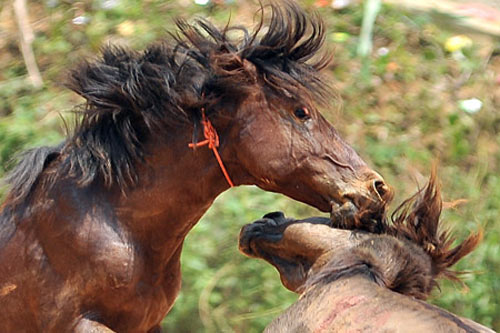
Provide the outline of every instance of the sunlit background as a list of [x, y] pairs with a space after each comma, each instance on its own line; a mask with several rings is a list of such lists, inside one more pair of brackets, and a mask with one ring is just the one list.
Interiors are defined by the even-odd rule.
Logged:
[[[327, 70], [340, 97], [333, 110], [324, 110], [324, 114], [367, 162], [383, 175], [396, 191], [396, 204], [414, 192], [418, 184], [423, 185], [434, 162], [438, 162], [445, 200], [466, 199], [467, 203], [444, 214], [447, 226], [454, 229], [459, 239], [469, 232], [484, 228], [484, 240], [477, 250], [457, 265], [457, 269], [472, 271], [464, 277], [465, 285], [443, 282], [431, 302], [500, 331], [500, 18], [498, 1], [475, 3], [460, 1], [440, 1], [438, 7], [423, 1], [394, 1], [400, 5], [371, 1], [312, 1], [299, 1], [305, 7], [319, 12], [327, 24], [327, 48], [334, 52], [334, 61]], [[148, 1], [122, 0], [69, 1], [56, 0], [34, 1], [0, 1], [0, 176], [9, 168], [12, 155], [29, 147], [60, 142], [64, 137], [63, 118], [71, 124], [72, 108], [83, 101], [61, 86], [66, 70], [83, 58], [94, 56], [105, 43], [117, 43], [139, 49], [167, 35], [173, 29], [173, 17], [180, 16], [188, 19], [197, 16], [207, 17], [221, 25], [228, 21], [253, 26], [258, 3], [251, 1], [208, 0]], [[276, 194], [267, 193], [252, 187], [230, 189], [221, 196], [187, 238], [182, 256], [183, 289], [173, 309], [163, 323], [169, 332], [259, 332], [275, 317], [295, 300], [296, 296], [282, 288], [277, 272], [268, 264], [242, 256], [237, 250], [237, 236], [241, 227], [270, 211], [281, 210], [290, 216], [303, 217], [320, 214], [313, 209]], [[0, 196], [7, 190], [0, 187]]]

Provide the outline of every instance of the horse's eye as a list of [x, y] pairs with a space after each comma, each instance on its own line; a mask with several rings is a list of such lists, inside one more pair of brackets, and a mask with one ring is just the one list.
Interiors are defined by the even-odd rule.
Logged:
[[302, 120], [306, 120], [310, 118], [310, 113], [308, 109], [304, 107], [300, 107], [302, 108], [297, 108], [294, 112], [295, 116], [300, 119]]

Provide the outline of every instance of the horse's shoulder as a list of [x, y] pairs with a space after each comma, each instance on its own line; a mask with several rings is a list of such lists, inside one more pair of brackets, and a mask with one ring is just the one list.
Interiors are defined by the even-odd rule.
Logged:
[[33, 233], [34, 241], [39, 242], [48, 260], [49, 265], [61, 275], [70, 278], [78, 272], [79, 276], [78, 283], [83, 285], [100, 284], [106, 284], [114, 288], [127, 286], [137, 279], [137, 272], [142, 269], [142, 260], [137, 251], [134, 241], [115, 213], [112, 204], [96, 189], [74, 186], [70, 181], [60, 180], [54, 184], [50, 191], [43, 193], [36, 193], [36, 199], [27, 221], [22, 223]]

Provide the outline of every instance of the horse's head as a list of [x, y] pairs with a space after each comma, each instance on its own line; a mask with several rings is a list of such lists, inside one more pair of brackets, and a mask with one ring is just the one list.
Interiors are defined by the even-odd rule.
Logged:
[[356, 207], [385, 203], [390, 195], [390, 190], [380, 175], [368, 167], [358, 155], [339, 135], [335, 129], [319, 112], [316, 105], [327, 105], [335, 98], [319, 71], [327, 65], [329, 58], [318, 55], [324, 40], [324, 27], [320, 18], [307, 16], [294, 2], [284, 1], [270, 6], [272, 13], [267, 31], [263, 35], [259, 33], [260, 27], [252, 35], [243, 30], [243, 42], [229, 38], [236, 28], [227, 28], [221, 32], [205, 21], [199, 22], [204, 34], [197, 28], [184, 23], [179, 26], [190, 46], [188, 53], [197, 61], [210, 67], [203, 84], [204, 103], [206, 111], [220, 135], [222, 157], [236, 183], [241, 184], [255, 184], [265, 190], [279, 192], [298, 200], [312, 205], [323, 211], [331, 211], [333, 207], [345, 205]]
[[352, 248], [368, 237], [370, 233], [362, 232], [356, 234], [352, 231], [332, 228], [330, 219], [319, 217], [301, 220], [287, 219], [280, 211], [266, 215], [261, 219], [243, 227], [240, 233], [239, 245], [240, 251], [248, 256], [265, 260], [275, 267], [279, 271], [281, 280], [284, 286], [291, 291], [300, 292], [303, 285], [314, 273], [318, 271], [334, 257]]
[[265, 190], [283, 193], [295, 199], [312, 205], [323, 211], [330, 211], [334, 208], [343, 205], [360, 207], [375, 204], [383, 204], [390, 195], [390, 190], [380, 175], [368, 167], [355, 151], [341, 138], [333, 126], [317, 111], [312, 102], [304, 96], [291, 99], [286, 97], [252, 96], [243, 103], [235, 120], [238, 128], [236, 135], [234, 149], [231, 155], [236, 157], [239, 165], [235, 168], [236, 174], [242, 183], [255, 184]]
[[365, 232], [332, 228], [332, 220], [325, 218], [312, 218], [301, 220], [285, 219], [282, 213], [272, 213], [251, 224], [244, 226], [240, 234], [239, 245], [241, 252], [249, 256], [264, 259], [278, 269], [283, 285], [291, 291], [302, 293], [309, 287], [324, 282], [328, 282], [358, 274], [365, 276], [384, 287], [420, 298], [425, 298], [435, 284], [431, 257], [420, 248], [411, 243], [391, 236]]
[[356, 274], [362, 274], [380, 285], [403, 294], [425, 299], [436, 284], [435, 279], [441, 277], [457, 280], [457, 273], [448, 269], [477, 246], [481, 237], [480, 233], [470, 235], [455, 247], [451, 247], [454, 240], [447, 232], [439, 230], [440, 223], [441, 203], [439, 188], [434, 173], [427, 187], [411, 198], [405, 201], [396, 211], [391, 224], [381, 220], [377, 233], [355, 230], [336, 229], [344, 223], [337, 220], [319, 217], [300, 220], [289, 219], [279, 212], [267, 214], [261, 219], [242, 228], [239, 241], [240, 251], [249, 256], [264, 259], [277, 268], [284, 286], [293, 291], [302, 292], [304, 285], [311, 286], [324, 281], [329, 282], [345, 276]]

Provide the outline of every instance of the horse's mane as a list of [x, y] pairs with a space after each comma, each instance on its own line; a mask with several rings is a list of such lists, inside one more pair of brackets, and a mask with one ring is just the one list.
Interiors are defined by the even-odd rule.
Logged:
[[[29, 194], [48, 161], [57, 159], [58, 174], [71, 175], [80, 186], [90, 185], [98, 177], [107, 185], [116, 184], [123, 189], [137, 181], [135, 165], [145, 159], [144, 144], [150, 136], [167, 140], [175, 127], [193, 124], [195, 133], [201, 117], [200, 109], [205, 106], [207, 115], [216, 116], [215, 104], [227, 97], [234, 99], [247, 93], [249, 88], [257, 82], [269, 87], [268, 91], [287, 97], [307, 94], [318, 102], [327, 101], [328, 86], [317, 72], [328, 64], [329, 56], [315, 58], [324, 42], [324, 24], [318, 16], [309, 16], [291, 0], [280, 0], [261, 8], [262, 14], [257, 28], [252, 33], [242, 27], [227, 26], [220, 30], [204, 19], [198, 19], [192, 24], [182, 20], [176, 22], [178, 30], [170, 40], [155, 44], [140, 52], [117, 46], [107, 46], [102, 49], [100, 56], [91, 61], [85, 61], [69, 72], [66, 86], [84, 98], [85, 102], [78, 111], [82, 115], [61, 147], [44, 147], [32, 150], [27, 153], [6, 179], [12, 188], [8, 200], [10, 204], [22, 202]], [[269, 23], [264, 25], [267, 7], [271, 13]], [[254, 65], [258, 73], [252, 75], [247, 63]]]
[[[454, 246], [456, 240], [448, 230], [443, 230], [441, 216], [443, 202], [435, 170], [433, 170], [428, 184], [414, 195], [399, 205], [389, 220], [385, 215], [376, 221], [359, 218], [355, 220], [356, 227], [347, 229], [365, 229], [375, 234], [354, 249], [349, 249], [349, 253], [339, 254], [320, 271], [306, 282], [306, 288], [321, 282], [327, 283], [343, 276], [362, 273], [367, 274], [377, 282], [397, 292], [423, 299], [427, 298], [431, 291], [437, 284], [436, 279], [442, 277], [457, 281], [462, 273], [449, 269], [457, 262], [476, 248], [482, 237], [481, 232], [470, 234], [466, 239]], [[360, 212], [359, 216], [369, 216], [372, 214]], [[363, 222], [366, 226], [362, 227]], [[345, 224], [341, 227], [346, 228]]]
[[441, 218], [440, 220], [443, 203], [441, 197], [441, 191], [437, 179], [436, 173], [434, 170], [426, 187], [410, 198], [404, 201], [394, 212], [391, 217], [392, 223], [387, 228], [387, 233], [395, 236], [399, 238], [408, 240], [420, 247], [430, 256], [433, 267], [433, 274], [438, 277], [444, 277], [453, 280], [457, 280], [461, 272], [453, 271], [449, 269], [465, 256], [474, 250], [479, 243], [482, 237], [482, 232], [472, 233], [457, 245], [452, 247], [456, 240], [449, 230], [443, 229]]

